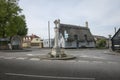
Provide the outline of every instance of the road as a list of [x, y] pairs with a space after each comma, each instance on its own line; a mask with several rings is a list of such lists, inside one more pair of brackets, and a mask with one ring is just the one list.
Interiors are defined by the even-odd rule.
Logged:
[[[73, 54], [78, 57], [74, 60], [42, 60], [39, 58], [34, 56], [42, 55], [47, 53], [51, 50], [45, 49], [40, 49], [42, 50], [36, 49], [38, 50], [34, 50], [31, 52], [0, 52], [0, 80], [120, 80], [120, 56], [118, 55], [113, 55], [107, 50], [70, 50], [66, 50], [66, 53], [71, 54]], [[33, 56], [35, 57], [30, 57]]]

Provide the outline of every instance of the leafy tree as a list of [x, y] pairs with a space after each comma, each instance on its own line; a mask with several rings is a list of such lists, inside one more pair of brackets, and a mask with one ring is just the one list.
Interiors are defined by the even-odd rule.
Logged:
[[106, 40], [105, 39], [102, 39], [98, 40], [96, 44], [98, 48], [105, 48], [106, 46]]
[[18, 35], [22, 36], [27, 34], [27, 27], [25, 21], [25, 16], [21, 14], [22, 9], [18, 6], [18, 1], [20, 0], [0, 0], [0, 37], [6, 37], [11, 36]]

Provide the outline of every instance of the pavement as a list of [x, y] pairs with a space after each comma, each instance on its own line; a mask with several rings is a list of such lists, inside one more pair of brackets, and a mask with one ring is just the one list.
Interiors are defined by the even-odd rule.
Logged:
[[[113, 53], [106, 49], [105, 50], [93, 49], [66, 49], [65, 52], [67, 54], [76, 56], [77, 58], [73, 60], [49, 60], [41, 59], [39, 56], [45, 55], [51, 51], [50, 49], [30, 49], [33, 51], [23, 52], [4, 52], [0, 51], [0, 80], [120, 80], [120, 75], [119, 77], [120, 71], [120, 57], [118, 54], [120, 53]], [[116, 55], [113, 55], [114, 54]]]
[[0, 52], [24, 52], [33, 51], [30, 49], [20, 49], [16, 50], [0, 50]]

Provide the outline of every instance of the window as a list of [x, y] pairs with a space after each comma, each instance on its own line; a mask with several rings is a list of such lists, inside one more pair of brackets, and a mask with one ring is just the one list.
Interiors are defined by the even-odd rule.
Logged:
[[86, 41], [88, 40], [86, 33], [84, 36]]
[[78, 35], [74, 35], [74, 39], [77, 40], [78, 40]]
[[38, 39], [35, 40], [38, 41]]

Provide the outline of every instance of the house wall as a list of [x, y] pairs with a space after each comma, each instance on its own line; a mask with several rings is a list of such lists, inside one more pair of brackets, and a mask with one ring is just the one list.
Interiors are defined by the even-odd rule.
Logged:
[[67, 42], [66, 40], [65, 45], [64, 49], [65, 48], [76, 48], [76, 42]]
[[22, 45], [23, 48], [26, 48], [31, 47], [31, 43], [29, 42], [23, 42]]
[[[77, 48], [77, 47], [76, 41], [70, 42], [66, 41], [63, 37], [60, 39], [60, 47], [67, 48]], [[77, 46], [81, 47], [95, 47], [95, 42], [91, 41], [93, 42], [81, 42], [77, 43], [80, 44]]]
[[59, 46], [64, 48], [65, 46], [65, 40], [62, 35], [61, 33], [60, 35], [59, 42]]
[[40, 38], [33, 38], [31, 42], [32, 43], [40, 43]]
[[31, 47], [38, 48], [42, 48], [42, 45], [41, 47], [42, 43], [40, 38], [33, 38], [31, 42]]
[[[84, 42], [79, 42], [79, 46], [78, 44], [79, 48], [82, 47], [95, 47], [95, 43], [93, 42], [88, 42], [90, 43]], [[73, 42], [65, 42], [65, 46], [62, 47], [64, 48], [77, 48], [77, 45], [75, 41]]]

